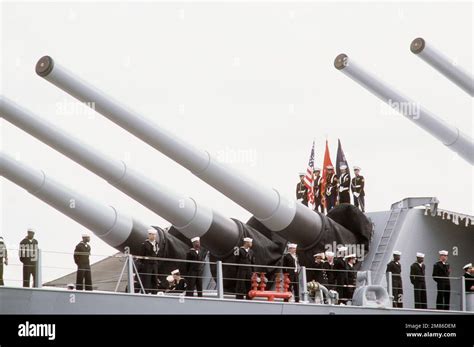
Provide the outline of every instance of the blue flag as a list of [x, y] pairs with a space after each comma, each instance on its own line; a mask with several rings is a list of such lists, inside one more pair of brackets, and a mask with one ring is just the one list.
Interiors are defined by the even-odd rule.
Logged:
[[337, 157], [336, 160], [336, 172], [338, 177], [340, 177], [341, 173], [341, 169], [339, 168], [343, 165], [346, 165], [347, 167], [347, 172], [349, 175], [349, 181], [350, 179], [350, 172], [349, 165], [347, 161], [344, 153], [342, 147], [340, 139], [338, 139]]

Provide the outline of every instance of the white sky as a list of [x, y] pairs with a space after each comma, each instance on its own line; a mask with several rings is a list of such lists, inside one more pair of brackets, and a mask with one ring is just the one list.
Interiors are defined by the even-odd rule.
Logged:
[[[333, 67], [334, 56], [342, 52], [468, 134], [473, 136], [473, 99], [410, 52], [409, 45], [414, 37], [423, 36], [469, 71], [473, 71], [473, 3], [317, 3], [267, 2], [258, 4], [238, 3], [40, 3], [3, 3], [1, 21], [1, 89], [4, 94], [113, 157], [127, 160], [131, 166], [178, 191], [189, 195], [229, 216], [246, 220], [250, 214], [173, 162], [102, 117], [77, 104], [74, 99], [36, 75], [33, 69], [38, 58], [47, 54], [82, 77], [201, 148], [206, 149], [258, 181], [277, 188], [283, 193], [293, 197], [298, 172], [306, 168], [311, 144], [316, 138], [318, 165], [322, 164], [325, 138], [329, 139], [332, 158], [335, 163], [337, 138], [341, 139], [349, 164], [361, 166], [366, 179], [367, 207], [369, 211], [388, 210], [392, 203], [408, 196], [436, 196], [441, 200], [440, 208], [473, 215], [473, 172], [470, 166], [433, 138], [401, 116], [387, 113], [387, 108], [372, 95]], [[61, 182], [87, 195], [123, 210], [147, 223], [164, 226], [168, 223], [72, 161], [2, 120], [0, 124], [2, 150], [44, 171]], [[1, 232], [10, 246], [16, 246], [30, 226], [37, 228], [37, 237], [43, 250], [72, 252], [84, 228], [8, 181], [1, 179]], [[45, 270], [44, 279], [51, 279], [74, 268], [71, 256], [47, 253], [44, 260]], [[14, 255], [5, 275], [8, 284], [16, 284], [20, 276], [18, 261]], [[92, 237], [93, 253], [107, 255], [116, 252], [99, 239]]]

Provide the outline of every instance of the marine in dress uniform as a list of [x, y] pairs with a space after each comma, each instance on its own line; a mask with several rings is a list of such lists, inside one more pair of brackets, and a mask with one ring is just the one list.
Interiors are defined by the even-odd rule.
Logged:
[[8, 265], [8, 255], [7, 248], [4, 242], [3, 237], [0, 236], [0, 286], [3, 286], [4, 284], [3, 274], [4, 270], [4, 264], [7, 265]]
[[19, 249], [19, 256], [20, 260], [23, 264], [23, 287], [30, 287], [30, 278], [33, 277], [33, 286], [37, 285], [36, 284], [37, 272], [38, 244], [38, 240], [34, 239], [35, 231], [30, 228], [27, 232], [27, 236], [20, 242]]
[[297, 244], [291, 243], [288, 246], [288, 253], [285, 254], [283, 258], [283, 265], [282, 263], [284, 273], [288, 273], [288, 277], [290, 281], [289, 290], [291, 292], [293, 292], [295, 302], [299, 302], [299, 271], [300, 267], [297, 254], [296, 255]]
[[78, 243], [74, 251], [74, 263], [78, 266], [76, 280], [76, 289], [81, 290], [85, 289], [86, 290], [92, 291], [92, 282], [90, 262], [89, 259], [91, 251], [91, 248], [89, 244], [90, 240], [90, 236], [86, 234], [82, 234], [82, 241]]
[[463, 270], [466, 272], [462, 275], [465, 279], [465, 288], [466, 292], [474, 292], [474, 273], [473, 275], [474, 270], [472, 264], [473, 263], [471, 263], [464, 265]]
[[[251, 278], [254, 271], [254, 268], [250, 266], [237, 266], [236, 277], [237, 278], [235, 291], [237, 299], [243, 299], [244, 297], [248, 299], [248, 293], [251, 288]], [[249, 265], [255, 264], [255, 259], [254, 254], [251, 248], [253, 240], [251, 238], [245, 237], [243, 240], [244, 244], [237, 250], [236, 255], [236, 264]]]
[[186, 260], [193, 261], [198, 261], [203, 263], [196, 263], [192, 262], [186, 263], [186, 272], [185, 272], [187, 287], [186, 296], [194, 296], [194, 290], [197, 290], [198, 297], [202, 297], [202, 278], [204, 266], [203, 262], [206, 256], [206, 252], [201, 249], [199, 237], [195, 237], [191, 239], [193, 246], [188, 252], [187, 251]]
[[347, 270], [347, 285], [345, 288], [345, 292], [344, 297], [348, 299], [348, 300], [352, 300], [353, 294], [355, 289], [357, 276], [357, 272], [354, 268], [354, 266], [356, 262], [356, 254], [350, 254], [345, 257]]
[[434, 264], [432, 274], [433, 278], [437, 283], [437, 291], [436, 308], [440, 310], [449, 310], [450, 304], [450, 278], [449, 280], [450, 272], [450, 266], [447, 262], [448, 255], [448, 251], [442, 249], [439, 253], [439, 261]]
[[304, 182], [305, 173], [300, 173], [299, 176], [301, 181], [297, 183], [296, 190], [296, 199], [306, 206], [308, 206], [308, 190]]
[[355, 176], [352, 180], [351, 183], [351, 187], [354, 203], [355, 206], [361, 209], [362, 212], [365, 212], [365, 190], [364, 192], [365, 181], [364, 177], [360, 174], [361, 168], [357, 166], [354, 166], [354, 170]]
[[327, 285], [328, 290], [335, 290], [334, 286], [336, 281], [335, 277], [334, 266], [334, 253], [330, 251], [325, 251], [326, 260], [323, 265], [323, 267], [325, 270], [327, 276], [328, 282], [328, 287]]
[[314, 174], [313, 186], [314, 188], [314, 199], [315, 203], [314, 210], [323, 213], [325, 212], [325, 208], [323, 203], [322, 188], [323, 179], [320, 173], [322, 173], [321, 172], [320, 168], [315, 168], [313, 172]]
[[392, 272], [392, 287], [393, 303], [393, 307], [403, 308], [403, 289], [401, 273], [401, 265], [400, 261], [401, 253], [400, 251], [393, 251], [393, 260], [387, 264], [386, 272]]
[[426, 282], [425, 284], [425, 268], [424, 259], [425, 255], [419, 251], [416, 255], [417, 261], [412, 264], [410, 268], [410, 280], [414, 287], [414, 298], [415, 308], [426, 309], [427, 307]]
[[[140, 259], [140, 275], [142, 283], [146, 293], [156, 294], [158, 287], [158, 259]], [[157, 240], [156, 241], [157, 231], [151, 227], [148, 231], [148, 239], [143, 242], [141, 248], [139, 255], [143, 257], [151, 257], [153, 258], [158, 257], [159, 248]]]
[[326, 192], [325, 190], [326, 197], [326, 201], [327, 211], [329, 212], [332, 208], [336, 206], [336, 204], [338, 193], [338, 178], [334, 170], [333, 166], [329, 165], [325, 168], [327, 169], [326, 182]]
[[335, 288], [339, 295], [340, 300], [345, 298], [344, 294], [345, 294], [344, 288], [348, 283], [347, 264], [344, 259], [345, 253], [347, 251], [347, 247], [340, 247], [337, 251], [337, 256], [334, 261], [335, 283]]
[[341, 165], [340, 170], [341, 168], [341, 173], [339, 181], [339, 203], [350, 203], [350, 185], [351, 185], [349, 173], [347, 171], [347, 166], [345, 165]]

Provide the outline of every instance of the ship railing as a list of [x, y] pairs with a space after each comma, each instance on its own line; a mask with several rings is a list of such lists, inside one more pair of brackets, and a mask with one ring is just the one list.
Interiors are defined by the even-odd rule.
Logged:
[[[402, 275], [402, 288], [394, 284], [394, 277], [401, 277], [388, 271], [386, 274], [387, 286], [387, 290], [394, 304], [394, 307], [401, 307], [399, 304], [403, 305], [408, 294], [414, 298], [413, 303], [414, 308], [419, 309], [428, 309], [451, 310], [470, 311], [474, 310], [474, 306], [470, 303], [474, 302], [474, 292], [469, 289], [474, 286], [474, 280], [468, 280], [467, 282], [465, 277], [454, 276], [444, 277], [431, 276], [430, 274], [424, 276], [420, 275]], [[416, 281], [418, 279], [424, 279], [424, 287], [416, 288], [412, 280]], [[436, 287], [436, 293], [427, 290], [428, 280], [434, 283]], [[449, 294], [449, 304], [441, 299], [445, 294]], [[443, 281], [450, 284], [448, 288], [445, 284], [438, 286], [438, 281]], [[402, 295], [397, 298], [394, 295]], [[440, 302], [438, 304], [438, 297], [440, 297]]]

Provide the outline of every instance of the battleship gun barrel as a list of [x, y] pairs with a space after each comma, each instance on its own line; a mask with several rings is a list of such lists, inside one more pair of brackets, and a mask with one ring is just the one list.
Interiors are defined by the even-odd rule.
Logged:
[[472, 97], [474, 97], [474, 76], [473, 76], [461, 67], [455, 64], [454, 61], [438, 50], [430, 44], [429, 44], [422, 38], [415, 38], [410, 45], [410, 51], [419, 57], [467, 93]]
[[220, 254], [236, 246], [240, 240], [240, 233], [235, 222], [197, 203], [194, 199], [176, 194], [157, 182], [149, 179], [127, 166], [125, 162], [112, 159], [80, 141], [72, 135], [65, 132], [54, 125], [23, 108], [5, 97], [0, 97], [0, 116], [6, 120], [50, 146], [106, 180], [111, 184], [167, 220], [178, 230], [188, 238], [200, 236], [203, 246], [215, 254]]
[[126, 246], [141, 244], [146, 237], [147, 231], [150, 227], [126, 214], [122, 213], [112, 206], [108, 206], [104, 204], [97, 202], [70, 189], [46, 175], [43, 171], [36, 169], [16, 160], [5, 153], [0, 152], [0, 175], [19, 186], [23, 188], [36, 197], [90, 230], [109, 245], [119, 250], [123, 251]]
[[334, 63], [335, 67], [392, 107], [394, 108], [414, 123], [429, 133], [472, 165], [474, 165], [474, 141], [457, 128], [450, 125], [440, 118], [414, 101], [405, 96], [358, 65], [345, 54], [341, 54], [336, 57]]
[[86, 82], [55, 62], [50, 56], [43, 56], [36, 65], [37, 74], [89, 106], [123, 128], [136, 136], [187, 169], [251, 213], [260, 222], [271, 231], [277, 232], [286, 239], [299, 244], [304, 247], [316, 243], [320, 237], [320, 233], [322, 226], [321, 216], [293, 199], [289, 199], [283, 196], [275, 189], [263, 186], [238, 172], [213, 159], [207, 151], [200, 150], [180, 139], [150, 120], [133, 111]]

